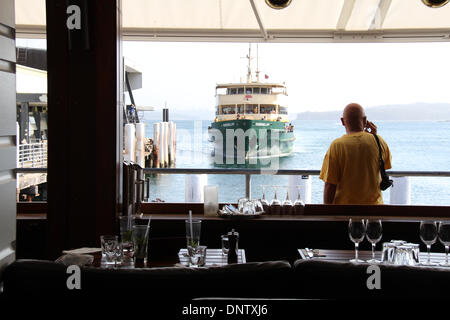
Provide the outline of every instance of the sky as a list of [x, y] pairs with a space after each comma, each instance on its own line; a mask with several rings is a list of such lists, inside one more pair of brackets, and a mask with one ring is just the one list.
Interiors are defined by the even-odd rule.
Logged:
[[[359, 103], [364, 107], [392, 104], [403, 104], [420, 102], [435, 103], [450, 103], [450, 94], [448, 77], [450, 70], [450, 43], [287, 43], [286, 44], [264, 43], [258, 44], [259, 66], [262, 75], [267, 74], [269, 82], [285, 82], [288, 90], [290, 114], [306, 111], [320, 111], [339, 110], [352, 101]], [[134, 96], [137, 105], [152, 106], [159, 110], [167, 104], [171, 111], [182, 113], [198, 113], [201, 119], [209, 119], [213, 117], [215, 102], [215, 83], [231, 82], [245, 80], [248, 61], [246, 57], [249, 45], [245, 43], [209, 43], [125, 41], [123, 45], [124, 56], [135, 64], [143, 74], [143, 88], [135, 91]], [[45, 48], [45, 40], [30, 40], [18, 39], [17, 44]], [[252, 55], [256, 58], [256, 45], [252, 44]], [[256, 59], [253, 59], [253, 69], [256, 70]]]

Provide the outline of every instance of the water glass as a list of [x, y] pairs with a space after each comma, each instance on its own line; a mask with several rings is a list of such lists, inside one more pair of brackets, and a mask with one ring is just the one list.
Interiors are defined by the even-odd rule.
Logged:
[[438, 235], [438, 231], [437, 227], [436, 222], [430, 221], [422, 221], [420, 224], [420, 237], [422, 241], [427, 247], [427, 262], [423, 262], [420, 264], [431, 266], [436, 264], [430, 262], [430, 255], [431, 245], [432, 245], [436, 242]]
[[268, 215], [269, 213], [270, 215], [270, 203], [266, 200], [265, 191], [266, 186], [262, 186], [263, 192], [262, 196], [261, 203], [262, 204], [264, 213]]
[[358, 257], [358, 253], [359, 243], [363, 241], [364, 237], [365, 237], [366, 229], [365, 223], [363, 219], [355, 220], [349, 219], [348, 232], [351, 241], [354, 242], [355, 246], [355, 258], [350, 260], [350, 262], [357, 263], [361, 263], [365, 261], [359, 259]]
[[134, 253], [135, 260], [138, 261], [146, 263], [146, 262], [148, 255], [148, 245], [149, 231], [150, 227], [146, 225], [135, 225], [132, 229], [132, 239], [135, 252]]
[[222, 254], [226, 256], [228, 254], [229, 246], [229, 240], [228, 235], [223, 235], [221, 236], [222, 250]]
[[375, 258], [375, 251], [376, 243], [377, 243], [381, 240], [382, 236], [382, 224], [380, 219], [367, 219], [366, 224], [366, 237], [368, 241], [372, 244], [372, 258], [366, 262], [371, 263], [380, 263], [380, 261], [376, 259]]
[[439, 225], [438, 235], [439, 239], [440, 242], [444, 245], [445, 249], [446, 256], [445, 260], [446, 261], [441, 263], [442, 266], [450, 266], [449, 262], [448, 261], [448, 257], [450, 242], [450, 221], [441, 221]]
[[381, 256], [381, 260], [383, 263], [392, 264], [394, 263], [395, 256], [396, 244], [391, 242], [385, 242], [384, 244], [383, 242], [383, 247]]
[[240, 213], [243, 213], [244, 207], [244, 205], [250, 200], [247, 198], [241, 198], [239, 199], [238, 200], [238, 209]]
[[397, 265], [415, 265], [415, 262], [413, 254], [413, 249], [411, 246], [405, 245], [400, 245], [402, 246], [397, 246], [395, 252], [394, 264]]
[[129, 215], [127, 216], [120, 216], [119, 218], [120, 230], [120, 237], [125, 256], [128, 257], [132, 257], [133, 255], [132, 229], [135, 225], [135, 216]]
[[104, 235], [100, 236], [101, 240], [102, 255], [106, 259], [104, 260], [106, 264], [114, 264], [121, 263], [123, 255], [123, 251], [122, 246], [118, 239], [118, 236], [110, 235]]
[[256, 212], [255, 205], [253, 201], [249, 200], [248, 200], [244, 203], [242, 211], [243, 214], [254, 215]]
[[271, 202], [270, 207], [270, 211], [272, 215], [280, 215], [281, 213], [281, 202], [277, 197], [277, 188], [278, 187], [274, 186], [274, 197]]
[[282, 210], [282, 214], [285, 215], [293, 215], [294, 211], [293, 203], [292, 202], [289, 197], [289, 188], [287, 188], [286, 193], [286, 198], [284, 202], [283, 201]]
[[410, 248], [411, 252], [411, 257], [412, 261], [411, 265], [415, 265], [419, 264], [420, 244], [410, 243], [405, 243], [404, 246], [406, 246]]
[[192, 219], [192, 221], [190, 220], [185, 220], [186, 232], [186, 236], [187, 246], [196, 247], [200, 244], [201, 226], [201, 220], [197, 219]]
[[251, 201], [254, 203], [255, 209], [255, 213], [258, 214], [262, 214], [260, 213], [264, 212], [264, 208], [262, 203], [261, 200], [257, 199]]
[[195, 246], [197, 247], [188, 246], [187, 248], [189, 261], [189, 265], [193, 267], [200, 267], [205, 265], [207, 248], [206, 246]]

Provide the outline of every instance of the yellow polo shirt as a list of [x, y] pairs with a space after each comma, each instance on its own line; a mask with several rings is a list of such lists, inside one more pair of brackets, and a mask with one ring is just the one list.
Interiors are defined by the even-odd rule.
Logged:
[[[333, 141], [325, 155], [320, 175], [320, 179], [331, 184], [337, 185], [334, 204], [383, 204], [382, 194], [380, 188], [381, 176], [379, 170], [379, 153], [378, 146], [375, 139], [371, 133], [362, 131], [357, 133], [347, 134]], [[382, 155], [385, 162], [385, 169], [391, 169], [391, 155], [388, 147], [385, 141], [378, 135], [382, 149]]]

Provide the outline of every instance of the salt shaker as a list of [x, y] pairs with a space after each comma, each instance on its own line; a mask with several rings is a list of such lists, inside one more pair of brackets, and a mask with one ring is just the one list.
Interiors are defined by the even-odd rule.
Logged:
[[230, 264], [237, 263], [238, 261], [238, 243], [239, 233], [233, 230], [228, 233], [229, 245], [229, 249], [227, 257], [227, 263]]

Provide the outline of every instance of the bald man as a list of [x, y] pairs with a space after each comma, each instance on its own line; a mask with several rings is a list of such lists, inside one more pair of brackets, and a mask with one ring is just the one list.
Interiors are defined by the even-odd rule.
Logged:
[[[375, 137], [372, 135], [377, 135], [377, 127], [371, 122], [367, 120], [364, 110], [359, 104], [351, 103], [345, 107], [341, 121], [346, 130], [346, 134], [332, 142], [325, 156], [320, 174], [320, 178], [325, 182], [324, 193], [324, 204], [383, 204], [382, 194], [380, 188], [381, 178], [379, 164], [379, 150]], [[385, 162], [385, 169], [391, 169], [391, 156], [387, 143], [378, 135], [382, 150], [382, 156]]]

